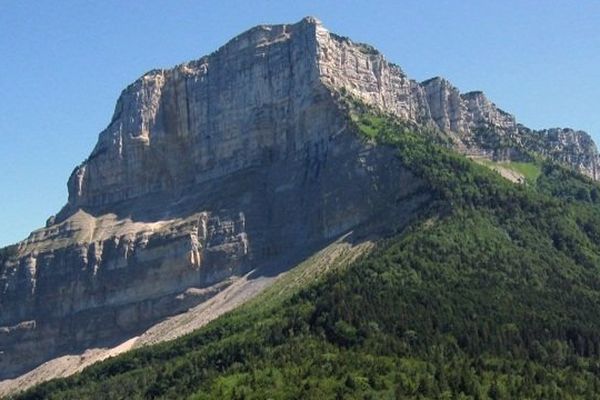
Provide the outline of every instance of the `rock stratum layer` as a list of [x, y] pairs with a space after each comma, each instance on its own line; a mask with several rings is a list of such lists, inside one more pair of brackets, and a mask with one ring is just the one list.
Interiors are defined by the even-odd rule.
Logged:
[[424, 184], [403, 167], [391, 149], [372, 145], [355, 135], [342, 98], [348, 95], [412, 123], [446, 133], [459, 150], [501, 158], [533, 152], [564, 162], [597, 180], [599, 160], [595, 145], [587, 134], [566, 129], [534, 131], [517, 124], [514, 117], [496, 107], [480, 91], [463, 94], [439, 77], [418, 84], [373, 48], [330, 33], [315, 19], [307, 18], [293, 25], [258, 26], [240, 35], [209, 56], [170, 69], [150, 71], [124, 90], [119, 99], [112, 119], [87, 160], [75, 169], [68, 182], [69, 203], [41, 229], [0, 254], [0, 380], [17, 376], [52, 358], [132, 337], [167, 316], [189, 309], [226, 288], [232, 277], [267, 266], [282, 270], [309, 252], [351, 230], [371, 235], [395, 229], [407, 222], [428, 197]]

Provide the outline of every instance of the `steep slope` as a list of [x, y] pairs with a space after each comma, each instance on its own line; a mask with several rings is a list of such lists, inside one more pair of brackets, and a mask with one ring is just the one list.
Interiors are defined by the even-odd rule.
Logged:
[[265, 289], [269, 288], [266, 294], [262, 294], [256, 302], [264, 303], [305, 285], [320, 275], [333, 269], [340, 265], [346, 265], [372, 248], [373, 244], [368, 240], [353, 242], [351, 234], [346, 234], [313, 255], [288, 272], [271, 271], [271, 274], [256, 275], [256, 270], [226, 283], [228, 286], [206, 301], [184, 312], [161, 321], [141, 334], [113, 347], [88, 349], [82, 355], [67, 355], [56, 358], [15, 379], [7, 380], [0, 383], [0, 397], [10, 394], [51, 379], [72, 375], [95, 363], [133, 349], [173, 339], [196, 330], [216, 318], [250, 300]]
[[14, 247], [2, 262], [0, 272], [0, 379], [18, 376], [52, 357], [80, 354], [93, 347], [113, 347], [143, 332], [158, 321], [203, 302], [226, 287], [230, 278], [255, 270], [258, 276], [274, 268], [284, 272], [311, 252], [353, 229], [364, 235], [397, 228], [388, 224], [390, 205], [402, 204], [394, 221], [403, 225], [428, 197], [420, 181], [402, 166], [391, 151], [362, 142], [347, 132], [348, 118], [330, 91], [320, 80], [316, 60], [316, 23], [309, 18], [297, 24], [252, 28], [208, 57], [168, 71], [152, 71], [124, 91], [120, 98], [111, 124], [101, 134], [92, 154], [69, 179], [69, 203], [48, 224]]
[[533, 153], [565, 163], [596, 179], [599, 153], [587, 134], [570, 130], [532, 131], [517, 124], [514, 117], [500, 110], [480, 92], [463, 94], [439, 77], [419, 84], [371, 47], [328, 32], [315, 18], [307, 18], [293, 25], [258, 26], [235, 38], [211, 55], [170, 69], [150, 71], [122, 92], [111, 120], [89, 157], [75, 169], [68, 182], [69, 203], [41, 229], [3, 252], [0, 263], [0, 379], [16, 377], [57, 356], [76, 355], [96, 347], [113, 347], [141, 334], [165, 318], [203, 304], [252, 270], [255, 276], [277, 275], [351, 230], [359, 237], [381, 237], [403, 228], [433, 201], [431, 186], [397, 157], [394, 150], [355, 136], [346, 100], [355, 99], [377, 110], [384, 110], [407, 124], [446, 139], [459, 151], [501, 160], [526, 159]]
[[598, 357], [600, 353], [599, 319], [596, 311], [600, 305], [600, 185], [562, 167], [548, 163], [536, 187], [511, 184], [490, 171], [415, 134], [384, 115], [361, 114], [354, 117], [358, 128], [365, 136], [396, 148], [404, 165], [428, 184], [434, 200], [412, 225], [397, 235], [380, 243], [373, 252], [319, 280], [285, 292], [275, 287], [254, 301], [189, 336], [155, 347], [142, 349], [95, 366], [74, 377], [47, 383], [19, 397], [24, 399], [101, 398], [387, 398], [544, 399], [599, 398]]

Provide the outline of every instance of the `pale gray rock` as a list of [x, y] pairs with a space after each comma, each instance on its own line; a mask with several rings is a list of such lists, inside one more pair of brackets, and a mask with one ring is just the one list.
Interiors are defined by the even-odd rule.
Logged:
[[523, 146], [535, 152], [572, 167], [595, 180], [600, 180], [600, 158], [595, 143], [589, 134], [583, 131], [575, 130], [568, 128], [555, 128], [540, 130], [531, 130], [519, 124], [519, 131], [523, 139]]
[[232, 277], [254, 269], [285, 270], [300, 258], [352, 229], [360, 236], [389, 232], [405, 224], [428, 197], [422, 183], [403, 167], [392, 149], [372, 145], [354, 134], [338, 95], [321, 81], [318, 61], [318, 31], [325, 32], [314, 19], [306, 19], [295, 25], [257, 26], [228, 43], [213, 54], [168, 70], [151, 71], [122, 92], [110, 124], [99, 136], [98, 142], [88, 159], [75, 170], [68, 182], [69, 202], [47, 225], [7, 252], [0, 266], [0, 378], [16, 376], [51, 358], [94, 346], [115, 344], [146, 329], [166, 316], [175, 314], [206, 300], [206, 296], [185, 296], [193, 287], [211, 295]]
[[296, 24], [259, 26], [240, 35], [210, 55], [172, 68], [148, 72], [121, 93], [111, 120], [88, 158], [74, 170], [68, 182], [69, 204], [25, 240], [0, 252], [0, 379], [16, 376], [51, 358], [90, 347], [113, 343], [141, 332], [163, 318], [192, 307], [227, 285], [230, 278], [264, 266], [283, 270], [303, 256], [352, 229], [362, 236], [391, 232], [406, 224], [428, 198], [425, 184], [404, 168], [392, 149], [371, 144], [355, 134], [341, 98], [347, 94], [404, 120], [448, 133], [459, 150], [509, 158], [529, 149], [566, 163], [597, 179], [598, 153], [588, 135], [570, 130], [531, 131], [516, 124], [515, 118], [496, 107], [480, 92], [462, 94], [441, 77], [418, 84], [373, 48], [330, 33], [315, 18], [307, 18]]
[[[98, 143], [89, 158], [75, 170], [69, 181], [69, 208], [110, 204], [155, 192], [173, 191], [261, 163], [266, 148], [284, 155], [299, 151], [309, 142], [318, 143], [324, 127], [330, 124], [315, 108], [307, 107], [319, 96], [330, 96], [332, 92], [343, 91], [363, 101], [414, 123], [436, 127], [456, 138], [456, 148], [469, 152], [477, 151], [511, 153], [506, 147], [522, 148], [527, 141], [525, 130], [519, 130], [515, 118], [497, 107], [480, 92], [461, 93], [444, 78], [435, 78], [419, 83], [409, 79], [400, 68], [390, 63], [375, 48], [329, 33], [316, 19], [308, 17], [296, 25], [258, 26], [237, 37], [209, 56], [166, 70], [151, 71], [131, 85], [120, 96], [110, 125], [100, 135]], [[581, 159], [574, 153], [555, 157], [561, 161], [576, 160], [570, 165], [588, 174], [598, 168], [598, 156]], [[537, 134], [558, 152], [573, 150], [555, 143], [554, 138]], [[595, 151], [594, 143], [590, 141], [586, 153]]]

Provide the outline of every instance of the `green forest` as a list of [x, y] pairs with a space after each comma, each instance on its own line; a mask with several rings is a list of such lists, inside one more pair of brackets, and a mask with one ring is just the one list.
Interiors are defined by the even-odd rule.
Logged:
[[562, 166], [541, 161], [539, 177], [525, 185], [513, 184], [489, 169], [449, 150], [442, 142], [423, 132], [417, 133], [387, 116], [365, 111], [354, 113], [353, 120], [363, 139], [396, 148], [403, 164], [428, 183], [432, 200], [408, 228], [379, 242], [373, 250], [344, 268], [339, 268], [307, 285], [278, 296], [261, 297], [178, 340], [131, 352], [90, 367], [74, 377], [47, 382], [16, 397], [22, 399], [127, 399], [150, 398], [243, 399], [600, 399], [600, 200], [600, 187], [589, 179]]

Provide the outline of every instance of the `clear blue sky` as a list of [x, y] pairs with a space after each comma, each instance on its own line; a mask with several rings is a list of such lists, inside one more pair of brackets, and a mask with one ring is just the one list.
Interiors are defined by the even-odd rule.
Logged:
[[209, 53], [237, 34], [257, 24], [294, 22], [307, 15], [317, 16], [332, 31], [375, 46], [418, 81], [437, 75], [445, 76], [463, 91], [482, 90], [503, 109], [515, 114], [520, 121], [533, 128], [568, 126], [586, 130], [600, 142], [600, 1], [491, 0], [415, 1], [173, 1], [56, 1], [0, 0], [0, 246], [23, 239], [32, 230], [39, 227], [66, 202], [66, 181], [73, 168], [89, 154], [99, 133], [108, 123], [120, 90], [147, 70], [174, 65]]

